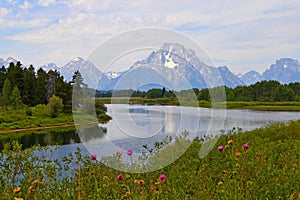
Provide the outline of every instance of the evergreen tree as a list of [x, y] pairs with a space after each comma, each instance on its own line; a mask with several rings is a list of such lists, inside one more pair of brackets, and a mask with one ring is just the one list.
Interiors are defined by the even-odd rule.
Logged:
[[71, 113], [72, 109], [72, 87], [71, 83], [68, 83], [64, 81], [64, 77], [63, 76], [59, 76], [56, 82], [55, 91], [55, 95], [59, 97], [63, 100], [64, 108], [64, 112], [69, 113]]
[[21, 96], [23, 96], [24, 87], [24, 83], [23, 70], [21, 67], [22, 66], [20, 62], [18, 61], [16, 65], [12, 62], [10, 64], [7, 70], [7, 78], [8, 78], [10, 82], [12, 87], [17, 86], [18, 86], [19, 89], [21, 93]]
[[3, 86], [2, 93], [2, 97], [1, 102], [4, 109], [7, 110], [7, 109], [10, 104], [10, 97], [12, 92], [11, 89], [11, 84], [9, 80], [10, 79], [6, 79]]
[[17, 110], [22, 108], [23, 106], [22, 98], [21, 97], [20, 92], [17, 86], [14, 86], [10, 99], [11, 104], [14, 110]]
[[286, 85], [280, 85], [276, 87], [274, 91], [274, 100], [277, 101], [293, 101], [295, 98], [295, 94], [293, 90], [294, 89], [292, 89]]
[[[36, 80], [34, 67], [31, 64], [28, 69], [24, 69], [24, 87], [23, 96], [23, 100], [26, 105], [33, 106], [35, 105], [35, 100], [34, 98], [35, 94]], [[38, 93], [37, 95], [39, 95]]]
[[79, 73], [78, 69], [74, 74], [71, 82], [73, 87], [72, 104], [73, 109], [78, 109], [80, 105], [84, 104], [83, 103], [83, 99], [86, 98], [84, 90], [88, 87], [87, 86], [84, 82], [83, 76], [82, 78], [80, 71]]
[[37, 77], [35, 91], [35, 105], [42, 104], [47, 104], [47, 98], [46, 94], [47, 94], [46, 90], [47, 80], [47, 73], [41, 68], [40, 68], [37, 73]]
[[2, 68], [0, 68], [0, 90], [1, 92], [6, 78], [6, 70], [5, 66], [2, 66]]
[[59, 73], [56, 71], [50, 70], [47, 74], [47, 79], [48, 77], [46, 87], [46, 99], [49, 100], [55, 93], [56, 86], [56, 82], [59, 76]]

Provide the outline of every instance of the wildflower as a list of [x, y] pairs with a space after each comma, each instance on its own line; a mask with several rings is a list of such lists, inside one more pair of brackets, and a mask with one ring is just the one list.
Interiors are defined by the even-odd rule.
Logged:
[[246, 142], [244, 145], [243, 143], [243, 147], [245, 150], [249, 148], [249, 146]]
[[12, 192], [17, 193], [21, 191], [21, 187], [18, 187], [12, 190], [14, 191]]
[[91, 160], [96, 160], [96, 154], [92, 154], [91, 156]]
[[162, 173], [159, 177], [161, 180], [166, 178], [167, 177], [163, 174]]
[[131, 156], [133, 152], [132, 150], [128, 150], [127, 153], [127, 155]]
[[145, 184], [145, 181], [141, 179], [142, 180], [136, 180], [138, 179], [134, 180], [134, 184], [142, 186]]
[[123, 180], [123, 176], [124, 178], [123, 174], [119, 174], [117, 177], [118, 181]]
[[167, 177], [163, 174], [162, 173], [159, 177], [159, 178], [158, 182], [154, 183], [157, 185], [164, 185], [166, 183], [166, 179]]
[[218, 185], [221, 185], [225, 182], [223, 180], [219, 180], [218, 183]]
[[224, 147], [225, 146], [218, 146], [217, 150], [218, 148], [218, 151], [223, 151]]
[[122, 152], [118, 151], [117, 153], [116, 151], [116, 157], [121, 157], [122, 156]]
[[227, 143], [228, 145], [232, 145], [233, 144], [233, 140], [229, 140]]
[[23, 200], [23, 198], [17, 197], [15, 197], [14, 200]]
[[143, 186], [145, 183], [145, 181], [143, 180], [139, 180], [139, 185]]
[[237, 157], [241, 156], [241, 152], [236, 152], [235, 155]]

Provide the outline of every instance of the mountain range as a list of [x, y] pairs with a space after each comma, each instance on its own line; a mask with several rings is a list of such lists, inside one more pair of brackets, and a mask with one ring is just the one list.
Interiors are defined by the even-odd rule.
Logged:
[[[264, 80], [276, 80], [284, 84], [292, 82], [300, 82], [300, 62], [290, 58], [281, 58], [273, 64], [261, 74], [253, 70], [243, 74], [235, 74], [231, 72], [227, 66], [214, 67], [206, 64], [200, 60], [192, 49], [186, 49], [183, 45], [176, 43], [164, 43], [159, 50], [153, 51], [145, 59], [137, 61], [127, 70], [119, 72], [110, 71], [106, 72], [102, 72], [91, 62], [82, 58], [78, 57], [72, 60], [62, 67], [52, 63], [37, 67], [37, 69], [42, 68], [47, 71], [51, 69], [59, 71], [67, 81], [71, 81], [75, 71], [79, 70], [86, 83], [89, 87], [101, 90], [118, 90], [125, 89], [146, 90], [159, 86], [174, 90], [178, 90], [194, 88], [199, 88], [199, 89], [224, 85], [233, 88], [237, 86], [248, 85]], [[6, 67], [12, 62], [17, 63], [16, 59], [11, 57], [5, 60], [0, 58], [0, 66], [4, 65]]]

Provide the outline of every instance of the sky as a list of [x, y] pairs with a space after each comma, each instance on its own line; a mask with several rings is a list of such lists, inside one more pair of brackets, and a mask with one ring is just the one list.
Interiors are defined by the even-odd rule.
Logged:
[[129, 1], [123, 0], [29, 0], [25, 1], [15, 0], [0, 0], [0, 58], [14, 57], [26, 65], [31, 64], [38, 66], [48, 63], [55, 63], [61, 66], [66, 64], [72, 59], [79, 56], [85, 58], [89, 56], [97, 46], [121, 33], [137, 29], [151, 27], [162, 28], [174, 31], [184, 35], [203, 47], [216, 66], [226, 65], [232, 71], [236, 73], [244, 73], [250, 70], [262, 72], [278, 59], [287, 57], [300, 60], [300, 41], [299, 37], [300, 27], [300, 0], [268, 0], [264, 1], [258, 0], [247, 1], [229, 0], [209, 0], [162, 1], [150, 0]]

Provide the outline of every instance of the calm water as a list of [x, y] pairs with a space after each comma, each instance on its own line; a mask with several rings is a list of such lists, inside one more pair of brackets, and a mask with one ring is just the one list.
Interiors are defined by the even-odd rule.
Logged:
[[[107, 105], [108, 109], [108, 114], [112, 116], [112, 120], [106, 124], [100, 124], [97, 126], [68, 131], [50, 132], [43, 134], [30, 133], [15, 139], [24, 144], [25, 148], [34, 144], [48, 145], [47, 144], [53, 145], [57, 143], [61, 146], [54, 157], [61, 157], [75, 151], [78, 147], [82, 149], [84, 154], [97, 153], [98, 157], [110, 155], [114, 155], [116, 151], [122, 151], [125, 153], [129, 148], [136, 152], [140, 152], [144, 150], [143, 145], [147, 145], [151, 147], [157, 142], [169, 135], [174, 136], [179, 135], [185, 130], [189, 131], [189, 138], [200, 137], [206, 134], [218, 134], [220, 129], [230, 130], [234, 127], [239, 127], [245, 130], [250, 130], [273, 123], [300, 119], [300, 112], [275, 112], [242, 110], [232, 110], [212, 109], [188, 107], [168, 106], [154, 106], [114, 104], [112, 105]], [[1, 146], [11, 139], [7, 138], [0, 141]]]

